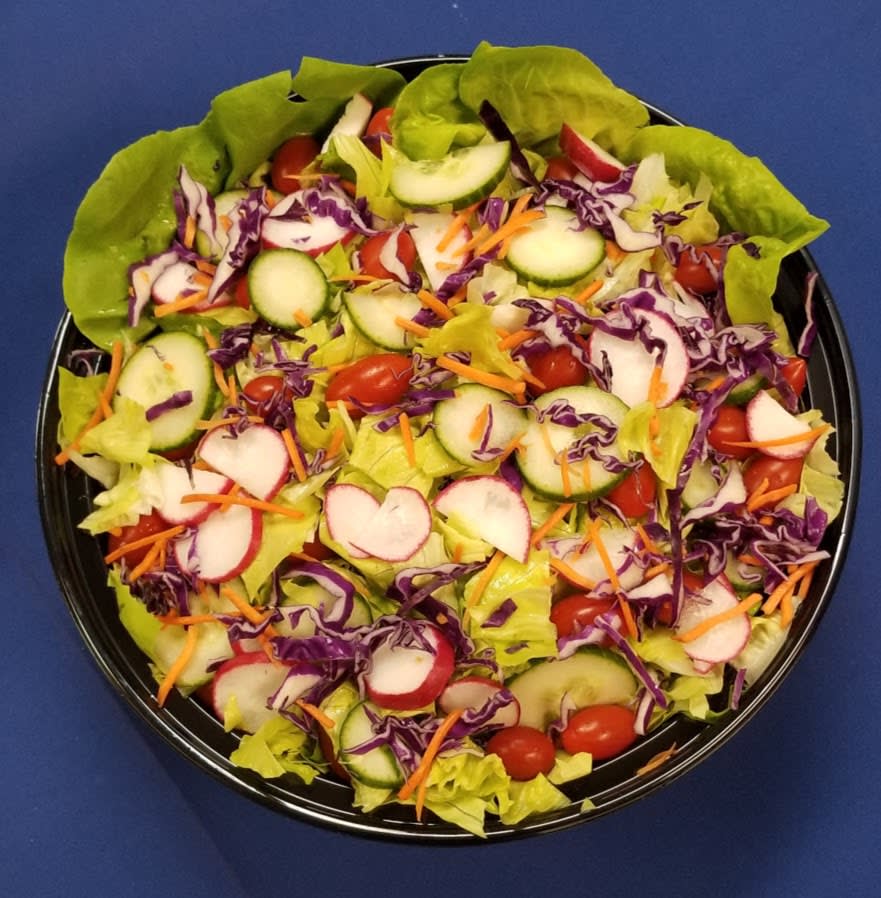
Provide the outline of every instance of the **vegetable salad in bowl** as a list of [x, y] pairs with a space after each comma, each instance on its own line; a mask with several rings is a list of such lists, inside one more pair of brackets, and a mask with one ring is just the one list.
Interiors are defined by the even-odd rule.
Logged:
[[633, 759], [629, 775], [648, 777], [676, 759], [673, 745], [636, 764], [637, 752], [672, 720], [729, 720], [778, 653], [811, 598], [812, 578], [831, 556], [825, 537], [845, 498], [830, 423], [807, 400], [808, 359], [816, 337], [813, 271], [800, 286], [803, 326], [791, 334], [773, 299], [782, 262], [826, 229], [758, 161], [699, 128], [653, 123], [646, 108], [576, 51], [553, 47], [500, 48], [481, 43], [469, 59], [435, 60], [408, 81], [397, 69], [305, 59], [295, 78], [283, 72], [222, 92], [201, 124], [148, 136], [114, 156], [77, 211], [65, 258], [64, 297], [85, 346], [63, 358], [56, 373], [59, 414], [57, 466], [83, 472], [95, 486], [80, 530], [98, 540], [120, 620], [153, 671], [157, 716], [181, 702], [197, 703], [235, 743], [229, 762], [269, 782], [342, 782], [354, 810], [381, 817], [392, 805], [416, 826], [443, 824], [476, 836], [542, 819], [587, 794], [603, 766]]

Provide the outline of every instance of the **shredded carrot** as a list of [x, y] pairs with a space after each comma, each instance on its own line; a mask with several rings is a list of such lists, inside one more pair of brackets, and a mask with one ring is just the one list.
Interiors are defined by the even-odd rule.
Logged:
[[547, 386], [541, 379], [536, 376], [524, 365], [518, 364], [518, 368], [520, 368], [523, 381], [543, 391], [547, 390]]
[[776, 611], [784, 597], [787, 593], [791, 595], [796, 585], [804, 578], [812, 573], [818, 562], [809, 562], [798, 567], [783, 581], [772, 591], [762, 606], [762, 611], [764, 615], [769, 615]]
[[418, 291], [417, 297], [424, 306], [432, 311], [445, 320], [449, 320], [454, 317], [454, 313], [450, 310], [446, 304], [427, 290], [423, 289]]
[[437, 360], [438, 366], [450, 371], [466, 379], [516, 395], [521, 395], [525, 393], [526, 386], [524, 382], [507, 377], [490, 373], [453, 359], [446, 355], [442, 355]]
[[760, 482], [756, 488], [747, 496], [747, 507], [763, 495], [767, 491], [769, 484], [769, 480], [766, 476]]
[[148, 550], [139, 564], [132, 569], [128, 576], [128, 580], [129, 584], [136, 582], [143, 574], [150, 570], [155, 566], [163, 551], [166, 541], [161, 540], [154, 543]]
[[667, 573], [671, 571], [671, 564], [668, 562], [662, 562], [647, 568], [644, 572], [644, 580], [650, 580], [662, 573]]
[[505, 241], [537, 220], [545, 217], [544, 210], [534, 209], [522, 212], [512, 212], [507, 221], [497, 230], [480, 243], [475, 250], [476, 255], [482, 255]]
[[236, 495], [231, 492], [224, 494], [203, 494], [199, 493], [187, 494], [180, 499], [182, 503], [198, 502], [205, 502], [222, 506], [240, 505], [297, 519], [303, 518], [303, 513], [295, 508], [247, 496]]
[[461, 543], [457, 543], [454, 547], [452, 555], [452, 561], [455, 563], [460, 563], [464, 553], [464, 545]]
[[[157, 615], [157, 620], [165, 626], [173, 625], [186, 626], [203, 623], [218, 623], [218, 618], [214, 615], [210, 614], [188, 615], [169, 614], [167, 615]], [[225, 616], [234, 617], [241, 616], [239, 612], [225, 612]]]
[[530, 329], [520, 329], [504, 337], [498, 344], [498, 348], [503, 351], [513, 349], [530, 339], [538, 334], [538, 332]]
[[54, 459], [56, 464], [63, 465], [69, 458], [69, 452], [78, 450], [86, 433], [106, 418], [106, 409], [110, 407], [110, 401], [115, 389], [122, 367], [122, 361], [124, 348], [121, 340], [116, 340], [113, 345], [111, 351], [111, 363], [106, 382], [99, 396], [97, 408], [84, 426], [65, 449], [58, 453]]
[[474, 422], [468, 436], [469, 440], [476, 441], [480, 439], [483, 434], [486, 427], [489, 416], [490, 405], [488, 403], [483, 406], [481, 410], [475, 418]]
[[501, 549], [496, 551], [481, 574], [467, 600], [467, 605], [469, 608], [475, 605], [479, 600], [505, 556]]
[[296, 699], [295, 704], [319, 723], [326, 731], [335, 728], [335, 721], [324, 712], [317, 706], [302, 699]]
[[195, 627], [188, 627], [186, 631], [186, 638], [182, 650], [166, 673], [157, 691], [157, 703], [162, 708], [171, 690], [194, 654], [198, 636]]
[[796, 594], [799, 599], [803, 599], [806, 598], [812, 582], [814, 574], [814, 567], [801, 578]]
[[467, 296], [467, 290], [468, 284], [466, 283], [459, 287], [455, 293], [448, 299], [447, 304], [449, 308], [453, 308], [461, 302], [464, 301]]
[[534, 530], [531, 540], [531, 545], [535, 546], [561, 521], [563, 520], [576, 505], [573, 503], [565, 503], [557, 507], [538, 529]]
[[668, 385], [662, 379], [662, 367], [658, 362], [653, 367], [649, 385], [648, 399], [653, 405], [657, 406], [663, 399]]
[[444, 252], [449, 246], [452, 241], [463, 229], [467, 223], [470, 217], [476, 209], [479, 203], [475, 203], [459, 211], [455, 216], [437, 244], [435, 249], [440, 253]]
[[543, 421], [539, 425], [539, 430], [542, 441], [548, 454], [555, 458], [557, 454], [550, 438], [550, 434], [547, 423]]
[[192, 276], [192, 281], [204, 287], [209, 287], [213, 279], [210, 273], [199, 270], [196, 274]]
[[403, 330], [412, 333], [417, 336], [422, 337], [428, 336], [431, 332], [431, 328], [400, 316], [395, 316], [394, 323]]
[[311, 318], [302, 309], [298, 308], [293, 313], [294, 320], [303, 328], [309, 327], [313, 323]]
[[181, 311], [187, 310], [205, 300], [208, 294], [208, 289], [201, 289], [185, 296], [180, 297], [171, 302], [158, 305], [154, 307], [154, 316], [158, 318]]
[[183, 532], [185, 528], [183, 525], [176, 525], [172, 527], [126, 543], [118, 547], [104, 556], [105, 563], [109, 564], [119, 559], [133, 550], [153, 545], [157, 541], [166, 541]]
[[643, 776], [655, 770], [676, 754], [677, 747], [675, 742], [670, 747], [658, 753], [642, 766], [635, 771], [635, 776]]
[[617, 243], [611, 240], [606, 240], [605, 247], [607, 258], [614, 264], [616, 264], [625, 258], [626, 254], [618, 245]]
[[192, 248], [196, 234], [196, 222], [192, 215], [186, 217], [183, 239], [183, 243], [185, 247]]
[[572, 488], [570, 473], [570, 466], [568, 456], [568, 450], [564, 449], [559, 455], [562, 490], [565, 498], [571, 497], [573, 491]]
[[794, 589], [788, 589], [782, 595], [780, 603], [780, 613], [781, 611], [780, 623], [781, 627], [787, 627], [791, 623], [794, 616], [794, 604], [793, 599]]
[[602, 523], [599, 518], [595, 518], [590, 523], [591, 540], [596, 548], [613, 590], [617, 592], [620, 590], [620, 583], [617, 572], [612, 562], [600, 533]]
[[[231, 425], [230, 419], [226, 418], [220, 418], [211, 420], [200, 420], [195, 423], [195, 429], [207, 431]], [[252, 423], [262, 423], [264, 419], [260, 416], [252, 415], [244, 416], [244, 419]]]
[[813, 441], [831, 429], [831, 424], [825, 424], [819, 427], [815, 428], [808, 431], [788, 436], [765, 440], [751, 441], [729, 441], [729, 445], [739, 447], [760, 449], [777, 447], [791, 445], [801, 443], [809, 440]]
[[676, 634], [674, 638], [681, 642], [691, 642], [704, 635], [716, 626], [743, 614], [748, 613], [751, 609], [762, 601], [762, 595], [758, 593], [753, 593], [742, 600], [736, 605], [705, 619], [695, 626], [683, 633]]
[[577, 572], [574, 568], [562, 561], [551, 556], [549, 559], [550, 566], [569, 581], [575, 585], [587, 590], [594, 590], [597, 584], [593, 581]]
[[590, 298], [602, 288], [604, 282], [602, 278], [597, 278], [591, 282], [577, 294], [572, 298], [578, 305], [585, 305]]
[[345, 430], [342, 426], [336, 428], [332, 434], [330, 443], [327, 448], [327, 458], [330, 459], [335, 457], [342, 449], [345, 439]]
[[624, 621], [628, 636], [636, 642], [639, 636], [637, 625], [628, 601], [623, 595], [618, 595], [618, 606]]
[[652, 540], [641, 523], [637, 523], [635, 527], [637, 533], [645, 549], [654, 554], [660, 554], [660, 550], [656, 543]]
[[287, 449], [292, 466], [299, 482], [304, 482], [307, 478], [307, 473], [305, 469], [304, 464], [292, 433], [289, 428], [285, 428], [281, 431], [281, 435]]
[[406, 801], [421, 782], [425, 779], [444, 739], [459, 718], [463, 714], [463, 709], [456, 709], [446, 716], [441, 723], [429, 742], [419, 764], [398, 792], [398, 799]]
[[248, 621], [255, 624], [260, 624], [264, 622], [265, 618], [265, 614], [261, 612], [251, 604], [235, 590], [225, 585], [220, 588], [220, 594], [229, 599]]
[[453, 257], [456, 257], [464, 255], [472, 250], [482, 242], [491, 232], [490, 226], [484, 222], [475, 234], [474, 233], [470, 239], [456, 248], [452, 253]]
[[770, 505], [775, 505], [784, 498], [796, 492], [798, 488], [796, 484], [792, 483], [774, 490], [769, 490], [753, 498], [747, 502], [747, 510], [751, 512], [763, 507]]
[[236, 387], [235, 374], [231, 372], [227, 381], [227, 397], [234, 402], [237, 397], [237, 391]]
[[754, 555], [748, 553], [744, 553], [737, 556], [736, 560], [740, 563], [759, 567], [763, 567], [764, 563], [761, 559]]
[[415, 447], [410, 420], [408, 416], [405, 412], [401, 412], [398, 417], [398, 421], [408, 460], [410, 467], [416, 467], [417, 462], [416, 460]]
[[718, 389], [727, 379], [727, 375], [718, 375], [703, 386], [702, 389], [708, 392], [712, 392]]
[[510, 440], [503, 449], [501, 454], [497, 457], [496, 461], [500, 463], [505, 460], [514, 452], [519, 449], [522, 449], [525, 454], [525, 449], [521, 446], [520, 441], [525, 434], [521, 433]]

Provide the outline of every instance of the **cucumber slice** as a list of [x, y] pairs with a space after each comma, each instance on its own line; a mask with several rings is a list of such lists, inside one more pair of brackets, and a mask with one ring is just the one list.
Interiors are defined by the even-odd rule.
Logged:
[[[225, 230], [218, 229], [215, 233], [215, 240], [202, 231], [197, 231], [195, 238], [195, 249], [199, 254], [216, 262], [221, 258], [228, 242]], [[219, 224], [222, 219], [231, 217], [238, 204], [248, 196], [248, 191], [241, 189], [237, 189], [222, 192], [214, 197], [215, 217]]]
[[412, 207], [431, 207], [449, 203], [455, 210], [487, 197], [503, 178], [508, 168], [511, 153], [510, 142], [503, 141], [458, 149], [440, 159], [411, 160], [401, 155], [397, 156], [390, 178], [389, 189], [393, 196], [404, 205]]
[[709, 462], [696, 462], [692, 467], [687, 481], [682, 493], [682, 501], [685, 508], [689, 510], [697, 507], [714, 496], [719, 490], [719, 485], [712, 473], [712, 467]]
[[[540, 423], [532, 416], [526, 432], [521, 441], [517, 453], [517, 463], [524, 480], [538, 493], [547, 497], [567, 501], [578, 501], [599, 497], [610, 491], [625, 475], [608, 472], [599, 462], [591, 458], [568, 465], [568, 489], [565, 484], [559, 459], [576, 441], [579, 437], [592, 429], [589, 424], [573, 428], [547, 421]], [[544, 394], [533, 403], [536, 411], [544, 410], [557, 400], [565, 400], [580, 414], [592, 413], [604, 416], [617, 426], [627, 411], [627, 406], [616, 397], [594, 386], [562, 387]], [[614, 443], [603, 452], [618, 458], [622, 457]]]
[[623, 658], [606, 649], [590, 646], [580, 649], [567, 658], [557, 661], [547, 661], [536, 664], [509, 681], [506, 685], [518, 700], [520, 707], [520, 724], [544, 730], [560, 716], [561, 705], [564, 697], [570, 699], [578, 709], [599, 704], [627, 704], [634, 699], [638, 688], [637, 679]]
[[314, 321], [320, 316], [328, 303], [330, 292], [327, 280], [321, 268], [310, 255], [299, 250], [288, 248], [265, 249], [257, 255], [248, 270], [248, 290], [253, 308], [263, 318], [270, 323], [289, 331], [298, 330], [305, 320]]
[[483, 464], [471, 454], [480, 447], [484, 427], [474, 436], [475, 422], [487, 406], [492, 412], [492, 427], [487, 445], [487, 449], [502, 449], [526, 429], [527, 419], [524, 411], [513, 404], [506, 393], [477, 384], [465, 384], [456, 388], [456, 397], [438, 402], [433, 410], [433, 421], [437, 438], [449, 455], [463, 464], [472, 466]]
[[414, 294], [406, 292], [396, 285], [389, 284], [375, 290], [356, 290], [344, 294], [343, 298], [345, 305], [354, 324], [365, 337], [380, 347], [394, 351], [408, 350], [412, 343], [412, 335], [397, 324], [395, 318], [410, 320], [422, 309], [422, 305]]
[[339, 760], [349, 772], [353, 778], [367, 785], [379, 788], [395, 789], [401, 786], [404, 780], [400, 767], [391, 749], [386, 746], [379, 746], [365, 753], [358, 753], [353, 750], [374, 736], [370, 720], [365, 709], [366, 705], [378, 712], [372, 704], [361, 702], [353, 707], [344, 719], [339, 732]]
[[[196, 625], [198, 636], [193, 653], [176, 682], [179, 688], [186, 690], [195, 688], [213, 679], [215, 664], [233, 656], [226, 626], [219, 623], [201, 623]], [[181, 655], [186, 641], [186, 628], [178, 626], [168, 626], [160, 628], [156, 635], [153, 647], [153, 659], [161, 674], [167, 672]]]
[[510, 266], [519, 274], [530, 281], [543, 286], [559, 286], [572, 284], [587, 274], [605, 259], [605, 240], [599, 232], [590, 228], [582, 228], [576, 215], [568, 209], [558, 206], [549, 205], [545, 207], [546, 216], [533, 222], [525, 229], [511, 238], [506, 259]]
[[150, 449], [157, 451], [170, 450], [184, 445], [195, 439], [199, 432], [196, 427], [197, 421], [207, 417], [216, 395], [216, 387], [205, 344], [197, 337], [182, 330], [160, 334], [145, 342], [130, 358], [121, 372], [116, 389], [116, 396], [130, 399], [140, 404], [146, 410], [169, 400], [176, 394], [190, 391], [192, 400], [184, 406], [166, 411], [149, 422], [151, 433]]
[[746, 379], [732, 388], [727, 397], [727, 401], [734, 405], [744, 405], [750, 401], [766, 384], [765, 378], [760, 374], [756, 373]]

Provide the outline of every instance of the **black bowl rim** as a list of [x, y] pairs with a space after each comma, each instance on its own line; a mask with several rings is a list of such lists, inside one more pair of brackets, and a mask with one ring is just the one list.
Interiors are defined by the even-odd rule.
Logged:
[[[592, 820], [629, 805], [680, 778], [733, 737], [772, 696], [798, 660], [826, 610], [843, 566], [856, 514], [861, 448], [861, 426], [856, 374], [844, 327], [826, 284], [808, 250], [801, 250], [786, 260], [783, 271], [816, 276], [815, 311], [819, 324], [817, 341], [826, 369], [809, 377], [809, 390], [832, 389], [826, 396], [836, 428], [837, 456], [845, 483], [845, 504], [834, 528], [834, 544], [822, 575], [812, 588], [816, 595], [798, 616], [786, 644], [759, 682], [744, 694], [741, 707], [713, 725], [680, 719], [668, 722], [638, 747], [613, 763], [617, 771], [625, 760], [632, 771], [651, 757], [661, 744], [677, 743], [677, 751], [662, 767], [643, 777], [633, 775], [589, 795], [594, 807], [580, 809], [587, 792], [573, 793], [574, 786], [566, 787], [572, 802], [564, 809], [512, 826], [488, 819], [485, 840], [443, 822], [419, 823], [393, 809], [390, 814], [365, 815], [352, 809], [349, 788], [328, 780], [321, 797], [315, 797], [307, 786], [301, 794], [291, 782], [267, 781], [230, 763], [227, 756], [235, 743], [196, 702], [174, 695], [162, 710], [158, 709], [146, 669], [135, 671], [131, 664], [144, 666], [142, 654], [125, 634], [120, 642], [94, 603], [95, 557], [83, 560], [84, 538], [69, 514], [70, 503], [85, 499], [71, 494], [71, 483], [53, 461], [57, 428], [57, 367], [80, 336], [69, 313], [64, 314], [55, 335], [37, 416], [35, 460], [40, 514], [48, 552], [68, 609], [92, 657], [117, 695], [166, 742], [201, 769], [248, 798], [288, 816], [329, 829], [373, 839], [447, 845], [482, 843], [557, 831]], [[467, 61], [465, 53], [395, 58], [375, 64], [415, 73], [431, 65]], [[650, 103], [643, 103], [656, 120], [677, 126], [683, 123]], [[87, 560], [93, 561], [92, 582], [88, 577]]]

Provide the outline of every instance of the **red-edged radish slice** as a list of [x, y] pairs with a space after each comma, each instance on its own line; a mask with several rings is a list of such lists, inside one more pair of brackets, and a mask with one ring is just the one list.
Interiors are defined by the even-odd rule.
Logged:
[[185, 503], [181, 501], [185, 495], [195, 493], [222, 494], [228, 492], [232, 485], [232, 480], [224, 475], [211, 471], [195, 468], [189, 470], [179, 465], [163, 463], [157, 466], [156, 471], [163, 497], [155, 507], [160, 516], [170, 524], [196, 524], [203, 520], [217, 506], [204, 502]]
[[231, 699], [235, 698], [236, 706], [241, 716], [239, 728], [252, 734], [277, 713], [270, 705], [270, 700], [282, 686], [292, 669], [291, 663], [273, 661], [263, 651], [239, 654], [226, 661], [217, 668], [211, 685], [210, 700], [214, 713], [220, 721], [224, 722], [226, 710]]
[[[467, 676], [448, 684], [438, 699], [438, 706], [446, 715], [455, 710], [479, 710], [505, 689], [500, 684], [488, 678], [477, 676]], [[487, 721], [486, 726], [515, 726], [519, 723], [520, 707], [518, 700], [509, 692], [511, 702], [499, 708], [491, 719]]]
[[[751, 633], [749, 614], [743, 612], [714, 626], [706, 633], [691, 641], [682, 643], [686, 653], [693, 659], [710, 664], [727, 661], [739, 654], [749, 640]], [[710, 618], [738, 605], [736, 593], [724, 575], [720, 575], [707, 583], [695, 594], [687, 594], [675, 630], [676, 634], [683, 634]]]
[[[759, 390], [746, 406], [746, 421], [749, 441], [762, 444], [757, 447], [762, 453], [780, 459], [788, 459], [801, 458], [809, 452], [819, 434], [813, 435], [811, 426], [790, 413], [765, 390]], [[774, 441], [787, 440], [782, 444], [774, 446]]]
[[416, 212], [407, 219], [412, 226], [409, 232], [429, 281], [432, 290], [437, 291], [452, 272], [470, 261], [472, 254], [459, 251], [471, 238], [472, 234], [469, 226], [462, 227], [443, 250], [438, 250], [438, 245], [449, 229], [455, 218], [454, 213], [438, 212]]
[[[607, 360], [611, 372], [610, 391], [631, 407], [648, 400], [658, 353], [648, 351], [638, 338], [623, 339], [596, 329], [590, 336], [588, 346], [590, 361], [602, 371]], [[670, 405], [679, 395], [689, 374], [690, 362], [685, 345], [677, 329], [666, 316], [650, 311], [636, 310], [636, 315], [648, 323], [651, 336], [665, 343], [666, 351], [661, 370], [657, 401], [659, 407]]]
[[280, 710], [291, 707], [297, 700], [322, 681], [324, 675], [318, 667], [307, 663], [299, 662], [294, 662], [289, 669], [286, 677], [279, 687], [269, 698], [269, 706], [274, 710]]
[[563, 152], [578, 169], [589, 178], [596, 181], [608, 182], [616, 180], [625, 167], [622, 163], [592, 140], [586, 137], [564, 122], [561, 128], [559, 138], [560, 147]]
[[[551, 555], [563, 563], [564, 567], [559, 570], [560, 576], [582, 589], [589, 583], [601, 593], [613, 592], [610, 577], [598, 545], [591, 543], [585, 547], [582, 537], [544, 540], [542, 546], [550, 551]], [[629, 590], [642, 582], [643, 570], [632, 560], [636, 544], [636, 533], [629, 527], [604, 527], [599, 534], [600, 540], [614, 570], [621, 590]], [[581, 583], [573, 576], [567, 577], [567, 571], [571, 571], [580, 578]]]
[[360, 487], [350, 484], [335, 484], [326, 491], [324, 508], [325, 518], [331, 538], [342, 547], [345, 552], [354, 558], [364, 558], [369, 557], [368, 553], [358, 548], [353, 542], [364, 535], [363, 530], [364, 522], [370, 520], [378, 511], [380, 504], [370, 493]]
[[381, 504], [370, 518], [363, 522], [364, 528], [360, 534], [351, 541], [354, 547], [370, 556], [386, 561], [397, 562], [409, 559], [425, 544], [431, 532], [432, 523], [430, 508], [421, 493], [410, 487], [394, 487], [389, 490]]
[[501, 477], [484, 475], [463, 478], [454, 482], [440, 493], [434, 500], [435, 508], [447, 518], [466, 530], [470, 536], [483, 540], [521, 563], [525, 563], [529, 554], [531, 535], [531, 521], [528, 509], [519, 491]]
[[220, 427], [213, 429], [203, 438], [197, 450], [198, 456], [216, 471], [229, 477], [254, 497], [267, 501], [276, 495], [288, 478], [290, 466], [290, 458], [284, 441], [278, 431], [267, 425], [257, 424], [250, 426], [236, 435], [232, 428]]
[[332, 139], [337, 136], [362, 136], [366, 129], [373, 112], [373, 105], [370, 99], [361, 93], [356, 93], [348, 102], [339, 118], [333, 126], [321, 149], [321, 153], [325, 153], [330, 147]]
[[369, 669], [364, 678], [367, 694], [374, 703], [389, 710], [408, 711], [416, 710], [434, 702], [443, 691], [452, 674], [455, 662], [453, 647], [440, 630], [432, 624], [421, 623], [421, 632], [432, 647], [432, 651], [414, 644], [410, 647], [395, 645], [390, 641], [381, 644], [372, 654]]
[[261, 243], [264, 248], [291, 248], [300, 250], [314, 256], [318, 255], [337, 243], [349, 241], [355, 234], [351, 228], [339, 224], [330, 216], [311, 215], [308, 219], [286, 219], [282, 217], [297, 203], [303, 205], [304, 191], [295, 191], [279, 201], [272, 211], [263, 221], [261, 228]]
[[199, 523], [193, 533], [174, 542], [175, 556], [179, 566], [185, 572], [196, 575], [205, 582], [213, 583], [226, 581], [240, 574], [256, 556], [262, 537], [262, 514], [257, 510], [238, 505], [233, 505], [221, 510], [215, 510]]

